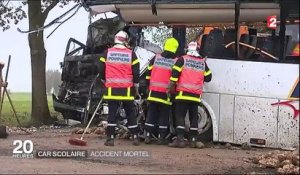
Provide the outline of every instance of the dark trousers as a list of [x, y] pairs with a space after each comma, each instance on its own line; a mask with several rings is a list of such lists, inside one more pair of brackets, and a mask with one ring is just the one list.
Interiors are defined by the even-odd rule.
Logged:
[[153, 133], [157, 125], [158, 125], [158, 129], [160, 136], [160, 137], [164, 138], [168, 134], [169, 124], [169, 118], [171, 114], [171, 106], [166, 104], [155, 102], [149, 102], [148, 107], [148, 112], [145, 125], [146, 131], [149, 132]]
[[195, 102], [185, 101], [179, 101], [175, 102], [175, 107], [176, 125], [176, 133], [180, 135], [182, 135], [184, 134], [185, 124], [185, 117], [188, 111], [189, 114], [190, 126], [190, 134], [194, 136], [196, 136], [198, 133], [198, 107], [199, 103]]
[[108, 107], [109, 111], [108, 118], [107, 135], [108, 138], [113, 138], [113, 137], [115, 133], [115, 128], [117, 125], [117, 115], [121, 102], [123, 103], [124, 111], [125, 109], [126, 116], [128, 123], [127, 127], [131, 133], [136, 134], [138, 133], [138, 128], [136, 116], [134, 108], [134, 104], [133, 101], [108, 101]]

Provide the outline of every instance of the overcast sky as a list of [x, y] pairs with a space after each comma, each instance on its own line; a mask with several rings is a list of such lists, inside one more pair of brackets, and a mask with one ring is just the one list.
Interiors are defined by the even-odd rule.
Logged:
[[[10, 54], [12, 56], [11, 61], [8, 78], [8, 88], [13, 92], [31, 92], [31, 66], [30, 55], [28, 41], [28, 34], [22, 34], [17, 31], [17, 27], [23, 30], [28, 30], [28, 19], [25, 19], [19, 23], [18, 26], [13, 26], [8, 30], [4, 32], [0, 29], [0, 60], [6, 63]], [[89, 21], [88, 18], [88, 14], [82, 7], [75, 16], [61, 26], [50, 38], [46, 39], [46, 37], [56, 26], [46, 29], [44, 34], [45, 38], [45, 45], [47, 52], [47, 63], [46, 65], [47, 69], [61, 69], [59, 64], [63, 59], [65, 50], [68, 39], [72, 37], [83, 43], [86, 43], [87, 33], [87, 29]], [[69, 9], [73, 7], [73, 4], [65, 7], [64, 8], [56, 7], [50, 12], [46, 22], [46, 24], [57, 17], [62, 14]], [[7, 63], [3, 72], [3, 76], [5, 77]], [[27, 10], [27, 6], [25, 9]]]

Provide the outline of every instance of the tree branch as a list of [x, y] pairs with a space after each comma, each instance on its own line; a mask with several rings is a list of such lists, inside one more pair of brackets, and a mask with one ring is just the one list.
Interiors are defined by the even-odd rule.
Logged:
[[5, 6], [7, 7], [10, 2], [10, 0], [8, 0]]
[[42, 19], [44, 23], [46, 19], [48, 15], [48, 14], [59, 2], [59, 0], [53, 0], [51, 4], [46, 8], [42, 14], [43, 18], [44, 19]]

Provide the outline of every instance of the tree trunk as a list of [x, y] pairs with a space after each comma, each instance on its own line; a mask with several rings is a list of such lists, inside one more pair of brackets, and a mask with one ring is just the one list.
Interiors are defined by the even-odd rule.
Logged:
[[[31, 60], [32, 82], [32, 109], [31, 114], [33, 122], [39, 124], [49, 122], [50, 116], [47, 99], [46, 90], [45, 70], [46, 66], [46, 51], [44, 45], [43, 30], [38, 32], [28, 34], [28, 38], [30, 49]], [[41, 1], [35, 1], [29, 0], [28, 3], [29, 30], [33, 30], [44, 25], [44, 18], [41, 7]]]

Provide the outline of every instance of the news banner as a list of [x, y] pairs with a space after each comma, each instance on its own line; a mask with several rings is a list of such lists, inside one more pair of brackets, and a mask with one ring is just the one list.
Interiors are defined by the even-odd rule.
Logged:
[[34, 149], [34, 145], [32, 141], [30, 140], [14, 140], [13, 143], [14, 148], [12, 152], [12, 157], [15, 158], [21, 159], [34, 158], [90, 158], [137, 158], [135, 157], [144, 158], [149, 158], [151, 154], [147, 151], [139, 150], [91, 150], [84, 149], [86, 150], [80, 149]]

